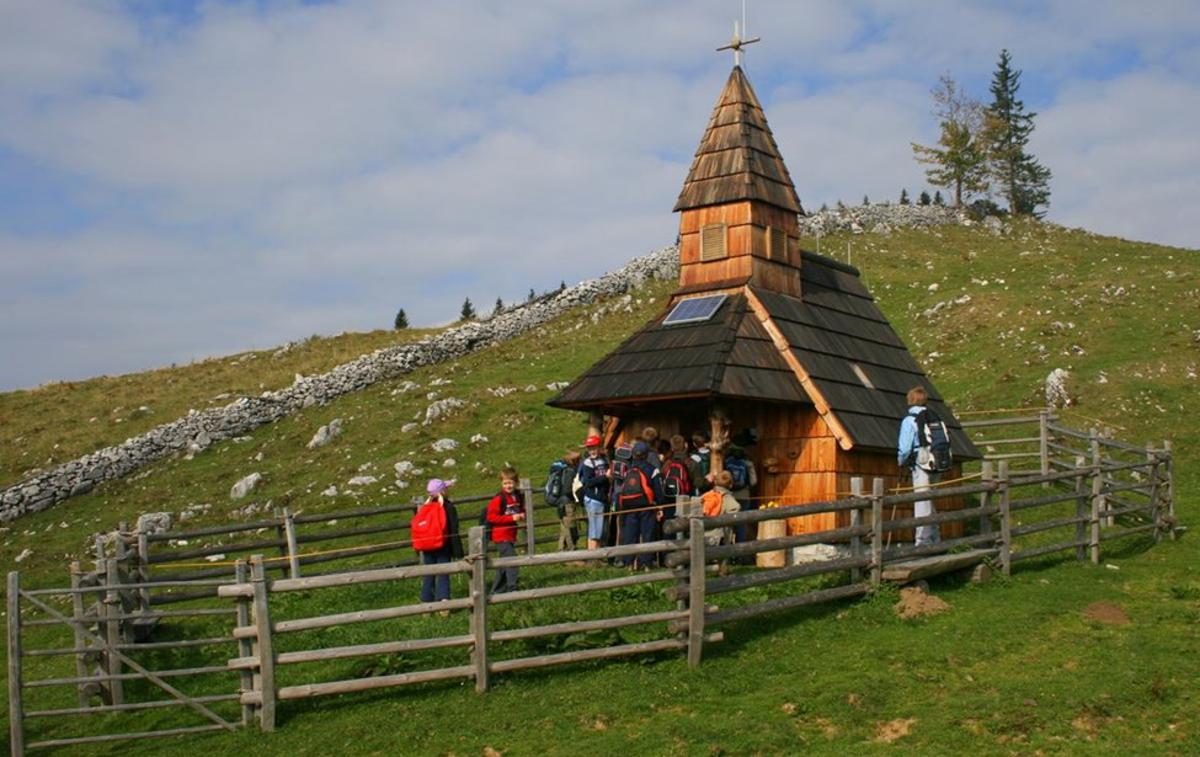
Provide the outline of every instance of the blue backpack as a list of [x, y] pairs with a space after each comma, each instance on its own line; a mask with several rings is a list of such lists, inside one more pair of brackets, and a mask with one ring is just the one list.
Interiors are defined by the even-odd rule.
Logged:
[[733, 481], [730, 490], [735, 491], [743, 489], [749, 486], [749, 469], [745, 458], [727, 458], [724, 463], [724, 468], [731, 474]]

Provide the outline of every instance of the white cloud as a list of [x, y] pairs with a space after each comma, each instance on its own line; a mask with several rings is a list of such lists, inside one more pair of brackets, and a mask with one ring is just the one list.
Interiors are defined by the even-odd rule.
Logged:
[[[61, 188], [66, 200], [97, 218], [69, 232], [0, 233], [0, 278], [17, 284], [0, 305], [0, 346], [22, 357], [0, 371], [0, 387], [148, 366], [272, 344], [313, 333], [386, 326], [401, 305], [417, 324], [450, 320], [468, 294], [480, 305], [591, 276], [675, 238], [672, 206], [730, 60], [715, 53], [741, 6], [724, 0], [464, 2], [201, 3], [195, 19], [131, 15], [124, 6], [89, 0], [0, 1], [0, 148], [78, 180]], [[1133, 7], [1114, 0], [1011, 7], [932, 0], [918, 3], [752, 2], [749, 31], [765, 38], [747, 52], [749, 70], [806, 208], [837, 200], [894, 199], [902, 186], [915, 194], [924, 184], [908, 143], [933, 140], [927, 90], [941, 71], [985, 81], [1001, 46], [1013, 48], [1040, 111], [1033, 149], [1055, 173], [1051, 218], [1132, 236], [1195, 245], [1196, 229], [1176, 198], [1196, 195], [1200, 159], [1186, 129], [1197, 113], [1197, 5], [1186, 3]]]

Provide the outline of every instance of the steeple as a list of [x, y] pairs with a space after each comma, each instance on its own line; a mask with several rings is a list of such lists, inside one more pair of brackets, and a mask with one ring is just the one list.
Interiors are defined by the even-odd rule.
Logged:
[[681, 290], [686, 292], [733, 287], [747, 283], [792, 296], [800, 296], [800, 260], [797, 215], [803, 211], [789, 173], [785, 165], [754, 90], [741, 67], [735, 65], [717, 101], [674, 209], [681, 213]]

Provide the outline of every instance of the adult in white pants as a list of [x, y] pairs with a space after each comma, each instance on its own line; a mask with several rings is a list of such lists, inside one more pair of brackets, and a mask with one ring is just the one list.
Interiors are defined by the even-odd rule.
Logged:
[[[921, 439], [918, 431], [917, 416], [924, 411], [928, 396], [926, 390], [918, 385], [907, 392], [908, 414], [901, 420], [897, 451], [898, 465], [910, 469], [914, 492], [927, 491], [936, 480], [937, 474], [929, 471], [921, 465], [930, 459], [926, 440]], [[940, 541], [939, 527], [935, 524], [916, 527], [915, 542], [917, 546], [931, 545]], [[931, 515], [935, 512], [932, 500], [921, 500], [914, 503], [914, 517], [923, 517]], [[922, 450], [923, 445], [925, 450], [923, 455]]]

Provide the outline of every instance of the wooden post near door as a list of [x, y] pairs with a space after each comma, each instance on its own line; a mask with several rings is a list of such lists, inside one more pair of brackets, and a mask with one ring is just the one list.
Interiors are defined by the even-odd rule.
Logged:
[[595, 436], [599, 437], [602, 436], [604, 424], [604, 418], [603, 414], [597, 411], [590, 411], [588, 419], [588, 430], [587, 437]]
[[[864, 498], [864, 482], [862, 477], [856, 476], [851, 478], [851, 495], [856, 498]], [[853, 558], [857, 559], [862, 556], [862, 536], [857, 534], [851, 537], [851, 553]], [[859, 527], [862, 522], [862, 510], [856, 507], [850, 511], [850, 527]], [[862, 568], [856, 567], [851, 569], [851, 583], [858, 583], [862, 581]]]
[[715, 405], [710, 411], [709, 417], [710, 423], [710, 472], [714, 474], [724, 469], [724, 459], [729, 443], [729, 419], [723, 409]]

